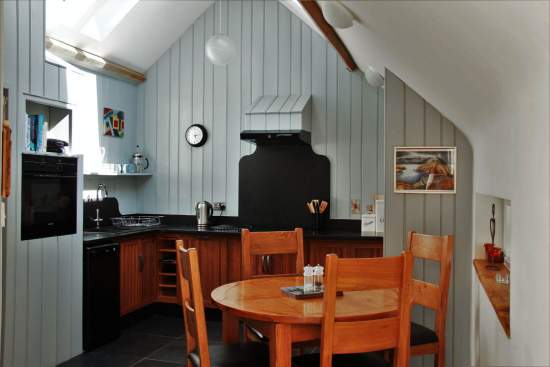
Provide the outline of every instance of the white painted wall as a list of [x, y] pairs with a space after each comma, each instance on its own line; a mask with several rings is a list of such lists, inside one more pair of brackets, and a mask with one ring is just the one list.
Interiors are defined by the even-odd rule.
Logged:
[[[475, 341], [480, 341], [479, 349], [488, 352], [483, 361], [490, 363], [506, 356], [501, 362], [509, 366], [550, 366], [549, 271], [550, 254], [549, 165], [549, 68], [550, 18], [548, 1], [350, 1], [344, 1], [359, 20], [351, 29], [337, 31], [362, 69], [371, 64], [379, 71], [389, 68], [451, 120], [466, 134], [474, 149], [474, 191], [510, 199], [513, 206], [512, 233], [511, 340], [502, 340], [493, 333], [479, 339], [480, 330], [494, 330], [496, 321], [487, 317], [486, 304], [480, 302], [481, 314], [473, 313], [472, 350], [478, 349]], [[472, 353], [473, 364], [479, 359]], [[473, 306], [479, 304], [474, 295]]]

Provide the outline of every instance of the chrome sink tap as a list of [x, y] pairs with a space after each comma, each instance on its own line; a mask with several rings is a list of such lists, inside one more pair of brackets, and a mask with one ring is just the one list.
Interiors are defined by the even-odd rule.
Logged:
[[94, 221], [96, 223], [96, 227], [99, 231], [100, 225], [100, 224], [103, 220], [104, 219], [100, 218], [100, 210], [98, 207], [96, 210], [96, 218], [91, 220]]
[[101, 183], [102, 184], [99, 184], [97, 189], [96, 192], [96, 201], [100, 201], [99, 199], [99, 195], [100, 191], [103, 191], [102, 200], [108, 196], [107, 186], [106, 185]]

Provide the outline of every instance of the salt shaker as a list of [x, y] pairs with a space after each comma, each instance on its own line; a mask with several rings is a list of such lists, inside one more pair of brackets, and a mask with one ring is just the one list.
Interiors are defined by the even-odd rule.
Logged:
[[313, 271], [314, 285], [314, 291], [319, 292], [323, 290], [323, 286], [324, 268], [318, 264], [318, 265], [314, 267]]
[[304, 267], [304, 293], [312, 292], [314, 289], [314, 267], [308, 265]]

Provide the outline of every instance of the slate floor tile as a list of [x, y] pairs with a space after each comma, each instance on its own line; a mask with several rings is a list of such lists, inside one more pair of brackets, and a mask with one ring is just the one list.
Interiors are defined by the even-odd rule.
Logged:
[[123, 331], [125, 333], [142, 333], [162, 336], [174, 338], [182, 338], [184, 335], [184, 324], [182, 319], [178, 318], [156, 315], [155, 315]]
[[68, 361], [59, 365], [61, 367], [102, 367], [106, 366], [113, 367], [128, 367], [135, 363], [141, 359], [139, 356], [129, 354], [117, 353], [89, 352], [75, 357]]
[[222, 323], [217, 321], [207, 321], [207, 332], [209, 343], [220, 343], [223, 341], [222, 336]]
[[164, 361], [183, 364], [186, 360], [186, 350], [183, 341], [175, 341], [158, 350], [152, 354], [147, 358], [149, 358], [156, 360]]
[[138, 357], [143, 358], [160, 348], [170, 343], [174, 339], [166, 337], [154, 335], [138, 333], [123, 333], [120, 338], [107, 345], [104, 346], [97, 349], [98, 352], [109, 353], [117, 353], [137, 355]]
[[[184, 328], [182, 318], [156, 315], [139, 322], [133, 326], [123, 330], [121, 336], [116, 340], [91, 352], [84, 353], [58, 366], [61, 367], [167, 367], [186, 366]], [[209, 342], [214, 344], [222, 342], [222, 324], [217, 314], [213, 317], [209, 314], [207, 318], [207, 325]]]
[[145, 359], [140, 361], [132, 366], [130, 367], [176, 367], [185, 366], [185, 364], [179, 363], [181, 364], [176, 363], [172, 363], [163, 361], [159, 361], [150, 359]]

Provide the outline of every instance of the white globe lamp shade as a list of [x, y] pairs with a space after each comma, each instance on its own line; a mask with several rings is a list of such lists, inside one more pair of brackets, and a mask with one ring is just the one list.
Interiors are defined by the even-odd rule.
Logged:
[[384, 77], [370, 66], [369, 65], [364, 73], [364, 74], [367, 81], [371, 86], [378, 87], [382, 87], [384, 84]]
[[341, 29], [350, 28], [353, 24], [353, 16], [339, 1], [331, 0], [326, 0], [322, 1], [318, 1], [322, 11], [324, 17], [329, 24], [335, 28]]
[[218, 34], [213, 36], [207, 41], [206, 46], [206, 56], [213, 64], [223, 66], [221, 65], [226, 65], [231, 61], [234, 56], [236, 52], [234, 43], [227, 35], [223, 34]]

